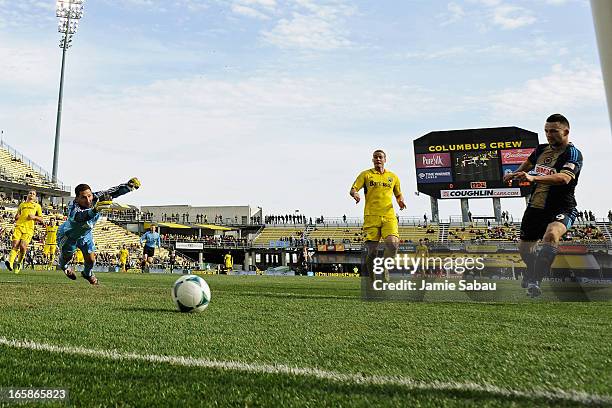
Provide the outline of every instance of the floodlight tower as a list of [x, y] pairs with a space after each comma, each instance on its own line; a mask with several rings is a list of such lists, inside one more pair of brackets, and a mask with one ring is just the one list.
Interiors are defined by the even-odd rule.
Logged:
[[58, 18], [58, 30], [62, 35], [59, 45], [62, 50], [62, 56], [60, 80], [55, 136], [53, 163], [52, 176], [52, 182], [57, 183], [58, 158], [59, 154], [59, 144], [61, 121], [63, 90], [66, 52], [71, 45], [73, 36], [77, 31], [79, 19], [83, 16], [83, 6], [84, 0], [57, 0], [56, 5], [56, 15]]

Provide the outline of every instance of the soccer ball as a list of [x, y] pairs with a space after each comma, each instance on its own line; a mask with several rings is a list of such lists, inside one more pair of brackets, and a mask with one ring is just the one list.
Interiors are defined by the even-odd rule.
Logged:
[[200, 312], [207, 308], [211, 299], [211, 291], [206, 281], [199, 276], [191, 275], [186, 275], [178, 279], [174, 284], [172, 290], [172, 298], [179, 311], [184, 312]]

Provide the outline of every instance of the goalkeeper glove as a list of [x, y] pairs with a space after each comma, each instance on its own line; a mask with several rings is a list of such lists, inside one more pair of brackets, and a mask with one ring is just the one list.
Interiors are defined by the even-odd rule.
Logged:
[[109, 209], [112, 204], [112, 197], [109, 195], [104, 195], [100, 196], [94, 207], [94, 212], [99, 212], [103, 210]]
[[132, 190], [138, 189], [141, 185], [141, 183], [138, 178], [134, 177], [129, 180], [127, 184]]

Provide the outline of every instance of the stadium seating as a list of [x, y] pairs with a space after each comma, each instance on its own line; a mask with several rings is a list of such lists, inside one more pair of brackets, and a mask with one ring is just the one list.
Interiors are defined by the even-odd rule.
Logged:
[[325, 240], [330, 239], [331, 243], [359, 243], [363, 242], [363, 233], [361, 227], [351, 226], [322, 226], [318, 225], [312, 229], [307, 233], [306, 238], [312, 240]]
[[439, 226], [436, 224], [430, 224], [426, 226], [409, 226], [399, 225], [399, 236], [401, 242], [411, 242], [418, 243], [418, 241], [422, 239], [422, 240], [431, 242], [435, 242], [439, 241]]
[[268, 246], [270, 241], [280, 241], [291, 237], [294, 239], [300, 239], [304, 234], [304, 226], [266, 226], [257, 236], [253, 241], [254, 246]]
[[8, 181], [22, 183], [34, 187], [48, 187], [52, 184], [48, 178], [38, 172], [32, 167], [24, 162], [20, 159], [12, 155], [9, 151], [2, 147], [0, 147], [0, 173], [4, 179]]
[[508, 225], [495, 225], [490, 227], [482, 226], [450, 226], [448, 232], [448, 242], [469, 242], [478, 240], [497, 241], [505, 241], [514, 242], [518, 240], [519, 234], [519, 229], [513, 223]]

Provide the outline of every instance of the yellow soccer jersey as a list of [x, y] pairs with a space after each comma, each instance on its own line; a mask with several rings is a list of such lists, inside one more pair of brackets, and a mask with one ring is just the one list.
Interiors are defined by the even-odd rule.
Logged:
[[57, 237], [58, 226], [55, 226], [49, 225], [45, 227], [46, 236], [45, 234], [45, 244], [48, 245], [56, 245], [57, 243], [56, 237]]
[[381, 174], [372, 168], [364, 171], [359, 174], [352, 187], [358, 191], [364, 187], [365, 200], [364, 215], [374, 215], [388, 217], [395, 217], [395, 212], [393, 206], [393, 198], [399, 196], [401, 193], [399, 178], [393, 172], [386, 170]]
[[119, 252], [119, 256], [121, 263], [125, 263], [127, 261], [128, 255], [129, 253], [127, 249], [121, 249]]
[[16, 226], [20, 226], [24, 227], [33, 232], [34, 230], [34, 220], [28, 219], [28, 216], [31, 215], [42, 216], [42, 211], [41, 207], [38, 203], [34, 202], [29, 202], [25, 201], [20, 204], [16, 213], [20, 215], [19, 216], [16, 222]]
[[74, 256], [75, 260], [75, 263], [80, 264], [84, 263], [84, 256], [81, 250], [79, 249], [78, 248], [75, 252]]
[[226, 268], [230, 268], [233, 266], [233, 262], [232, 257], [230, 254], [226, 254], [224, 257], [224, 260]]

